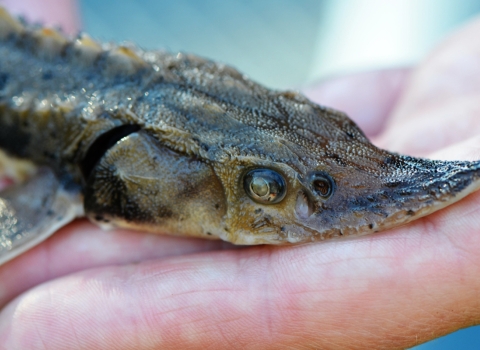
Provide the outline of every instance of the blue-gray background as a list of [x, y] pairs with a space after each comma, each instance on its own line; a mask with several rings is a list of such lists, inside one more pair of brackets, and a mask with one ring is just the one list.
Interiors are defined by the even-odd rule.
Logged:
[[[148, 0], [80, 0], [83, 28], [94, 37], [107, 41], [132, 41], [147, 49], [164, 48], [173, 51], [191, 52], [233, 65], [257, 81], [273, 88], [299, 87], [330, 76], [361, 70], [411, 65], [420, 60], [453, 29], [480, 13], [480, 0], [406, 0], [396, 1], [374, 0]], [[460, 331], [417, 347], [416, 350], [440, 349], [480, 349], [480, 325]]]

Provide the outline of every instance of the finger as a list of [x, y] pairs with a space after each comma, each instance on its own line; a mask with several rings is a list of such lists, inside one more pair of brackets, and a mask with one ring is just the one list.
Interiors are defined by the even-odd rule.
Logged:
[[119, 230], [105, 231], [84, 220], [73, 223], [55, 233], [52, 237], [38, 246], [0, 267], [0, 308], [12, 298], [34, 286], [49, 280], [88, 268], [118, 264], [135, 263], [139, 261], [151, 259], [159, 259], [170, 256], [189, 254], [196, 252], [236, 248], [227, 242], [198, 239], [193, 239], [142, 233], [128, 230]]
[[462, 159], [466, 160], [477, 161], [480, 159], [480, 135], [475, 135], [477, 136], [472, 137], [447, 148], [444, 148], [436, 152], [429, 155], [429, 157], [433, 159], [452, 160]]
[[35, 0], [25, 0], [21, 1], [17, 0], [3, 0], [0, 5], [4, 6], [15, 14], [23, 16], [30, 22], [36, 23], [37, 22], [50, 26], [60, 26], [64, 32], [70, 34], [76, 34], [80, 28], [80, 21], [78, 15], [78, 5], [76, 0], [45, 0], [41, 1]]
[[377, 141], [380, 146], [397, 152], [418, 156], [424, 156], [434, 151], [462, 141], [480, 133], [480, 125], [478, 121], [480, 110], [480, 103], [477, 98], [480, 91], [480, 67], [477, 62], [480, 58], [480, 44], [475, 39], [480, 31], [480, 18], [459, 31], [432, 53], [429, 58], [415, 70], [383, 133]]
[[353, 74], [335, 78], [323, 82], [319, 85], [307, 88], [303, 91], [307, 97], [317, 103], [340, 110], [348, 114], [368, 136], [374, 136], [381, 132], [388, 117], [397, 100], [410, 73], [408, 68], [399, 69], [383, 70]]
[[476, 95], [480, 92], [480, 66], [478, 62], [480, 58], [480, 43], [477, 39], [480, 32], [480, 19], [476, 19], [453, 35], [447, 40], [424, 61], [413, 73], [392, 120], [396, 126], [408, 119], [418, 119], [417, 110], [424, 110], [450, 99]]
[[410, 115], [404, 117], [402, 120], [396, 119], [391, 122], [383, 133], [377, 137], [376, 144], [391, 151], [398, 152], [414, 156], [425, 156], [435, 151], [463, 141], [476, 135], [480, 134], [480, 125], [479, 121], [480, 111], [480, 101], [477, 94], [458, 97], [458, 96], [447, 98], [432, 105], [429, 105], [410, 112]]
[[477, 298], [480, 287], [475, 281], [479, 271], [477, 260], [472, 261], [472, 252], [450, 248], [455, 245], [440, 232], [433, 232], [433, 224], [430, 229], [417, 228], [412, 231], [413, 239], [402, 239], [398, 235], [376, 242], [366, 240], [334, 244], [327, 247], [313, 246], [288, 249], [253, 249], [246, 252], [173, 259], [163, 263], [153, 262], [125, 267], [112, 267], [83, 272], [42, 285], [20, 297], [0, 314], [0, 339], [7, 348], [36, 348], [41, 344], [48, 349], [86, 349], [94, 347], [105, 349], [160, 348], [231, 348], [233, 343], [237, 348], [262, 348], [314, 346], [318, 348], [373, 348], [404, 348], [476, 322], [479, 309]]

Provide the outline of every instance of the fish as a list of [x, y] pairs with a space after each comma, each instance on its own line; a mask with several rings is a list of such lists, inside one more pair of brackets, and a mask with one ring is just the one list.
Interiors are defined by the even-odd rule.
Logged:
[[33, 247], [76, 218], [85, 217], [103, 228], [126, 228], [147, 232], [224, 240], [238, 245], [294, 244], [365, 235], [403, 225], [458, 201], [480, 188], [480, 161], [445, 161], [416, 158], [386, 151], [375, 146], [346, 114], [312, 102], [298, 92], [272, 90], [254, 82], [232, 67], [190, 54], [140, 49], [136, 45], [99, 43], [84, 33], [70, 38], [55, 29], [28, 25], [0, 8], [0, 170], [17, 179], [17, 183], [0, 192], [0, 265]]

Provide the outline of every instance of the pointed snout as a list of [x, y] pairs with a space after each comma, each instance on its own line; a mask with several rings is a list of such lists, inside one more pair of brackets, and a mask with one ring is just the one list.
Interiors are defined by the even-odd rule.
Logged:
[[[429, 214], [457, 201], [480, 188], [480, 162], [456, 161], [434, 161], [409, 157], [400, 157], [398, 161], [380, 174], [353, 171], [342, 179], [332, 176], [331, 180], [323, 173], [318, 173], [312, 176], [307, 183], [309, 187], [299, 192], [297, 196], [295, 211], [300, 225], [289, 227], [291, 233], [295, 232], [305, 239], [310, 235], [310, 240], [322, 240], [335, 237], [366, 234], [395, 227]], [[327, 183], [313, 185], [317, 178]], [[330, 191], [326, 191], [324, 185], [331, 184]], [[322, 198], [321, 193], [329, 194]]]

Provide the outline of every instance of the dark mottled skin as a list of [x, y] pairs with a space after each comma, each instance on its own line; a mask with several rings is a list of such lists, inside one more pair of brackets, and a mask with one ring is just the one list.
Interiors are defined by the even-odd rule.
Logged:
[[[261, 87], [230, 67], [191, 55], [141, 51], [135, 48], [105, 47], [90, 56], [83, 54], [86, 46], [70, 41], [46, 49], [41, 38], [27, 31], [10, 35], [0, 43], [0, 147], [15, 155], [28, 158], [53, 170], [64, 186], [73, 183], [85, 196], [86, 215], [100, 224], [133, 227], [143, 230], [206, 237], [218, 237], [238, 244], [293, 243], [374, 232], [408, 222], [452, 203], [479, 187], [480, 163], [463, 161], [453, 162], [433, 161], [402, 156], [376, 148], [345, 114], [315, 104], [295, 92], [278, 92]], [[242, 181], [244, 173], [253, 168], [270, 168], [281, 174], [287, 182], [287, 195], [280, 203], [269, 205], [255, 203], [246, 195]], [[140, 130], [103, 149], [90, 146], [105, 132], [125, 124], [138, 125]], [[312, 176], [318, 173], [328, 174], [334, 182], [334, 193], [328, 198], [322, 198], [312, 188]], [[87, 153], [99, 162], [83, 175], [81, 169]], [[121, 50], [117, 57], [111, 53]]]

